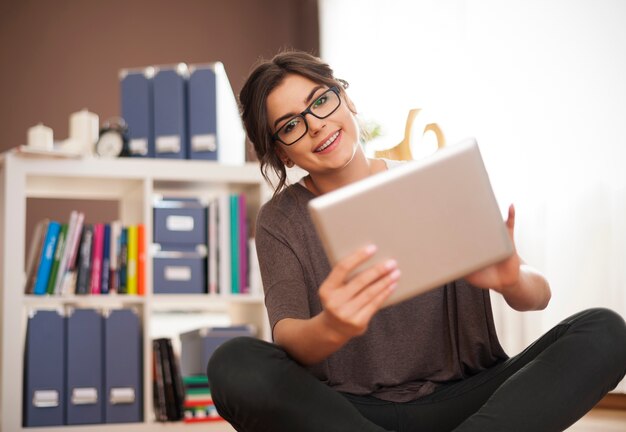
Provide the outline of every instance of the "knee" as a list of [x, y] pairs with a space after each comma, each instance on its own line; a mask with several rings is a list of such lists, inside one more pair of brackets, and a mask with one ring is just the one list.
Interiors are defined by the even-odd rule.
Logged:
[[590, 345], [596, 348], [594, 354], [604, 358], [624, 374], [626, 367], [626, 324], [621, 316], [617, 313], [609, 309], [598, 308], [586, 311], [588, 318], [590, 327], [593, 331], [589, 332]]
[[214, 400], [223, 402], [235, 398], [241, 403], [245, 402], [246, 397], [257, 396], [267, 390], [273, 364], [272, 359], [276, 357], [278, 351], [282, 351], [273, 344], [249, 337], [239, 337], [228, 341], [221, 345], [212, 355], [207, 366], [207, 374]]
[[232, 382], [234, 378], [247, 369], [246, 363], [253, 362], [253, 348], [259, 341], [253, 338], [247, 337], [237, 337], [225, 342], [218, 347], [211, 356], [207, 365], [207, 375], [212, 388], [220, 387], [224, 383]]

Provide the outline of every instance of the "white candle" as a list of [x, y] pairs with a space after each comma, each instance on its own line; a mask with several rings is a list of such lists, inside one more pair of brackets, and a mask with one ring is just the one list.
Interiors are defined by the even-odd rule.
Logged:
[[79, 152], [83, 154], [88, 154], [93, 152], [94, 146], [98, 139], [99, 131], [99, 118], [97, 114], [90, 112], [86, 109], [70, 114], [69, 129], [69, 138], [80, 146]]
[[33, 149], [51, 151], [53, 150], [53, 131], [50, 127], [44, 126], [41, 122], [39, 124], [28, 129], [27, 136], [27, 146]]

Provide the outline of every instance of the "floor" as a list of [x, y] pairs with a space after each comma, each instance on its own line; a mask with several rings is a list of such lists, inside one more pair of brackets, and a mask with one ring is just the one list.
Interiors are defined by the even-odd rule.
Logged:
[[[606, 410], [595, 409], [593, 410], [574, 425], [565, 432], [626, 432], [626, 411]], [[224, 430], [235, 431], [230, 427], [225, 422], [220, 430]]]
[[604, 410], [596, 409], [589, 413], [578, 422], [567, 430], [567, 432], [626, 432], [626, 411]]

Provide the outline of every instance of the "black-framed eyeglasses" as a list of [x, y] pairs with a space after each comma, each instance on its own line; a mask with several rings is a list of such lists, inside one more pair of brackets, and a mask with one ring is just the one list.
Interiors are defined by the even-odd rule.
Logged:
[[279, 128], [273, 136], [273, 139], [289, 146], [301, 139], [308, 131], [309, 127], [305, 115], [310, 114], [319, 119], [323, 119], [331, 115], [338, 109], [341, 104], [341, 100], [338, 87], [333, 86], [319, 96], [301, 113], [291, 118]]

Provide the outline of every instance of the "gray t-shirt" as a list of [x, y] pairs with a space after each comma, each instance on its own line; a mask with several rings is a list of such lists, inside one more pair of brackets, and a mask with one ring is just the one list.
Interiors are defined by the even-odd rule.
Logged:
[[[432, 393], [439, 384], [465, 378], [486, 369], [507, 358], [497, 339], [488, 291], [473, 287], [463, 280], [458, 280], [424, 294], [379, 311], [373, 318], [365, 334], [353, 339], [321, 363], [307, 368], [320, 380], [338, 391], [361, 395], [371, 395], [384, 400], [399, 402], [408, 402]], [[298, 182], [290, 186], [263, 206], [257, 220], [256, 242], [267, 306], [271, 327], [284, 318], [309, 319], [323, 310], [317, 290], [330, 273], [331, 268], [308, 213], [307, 203], [315, 196]]]

